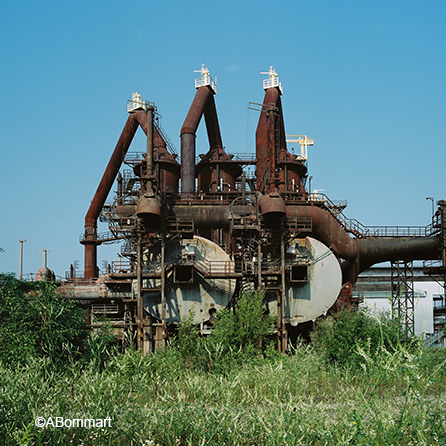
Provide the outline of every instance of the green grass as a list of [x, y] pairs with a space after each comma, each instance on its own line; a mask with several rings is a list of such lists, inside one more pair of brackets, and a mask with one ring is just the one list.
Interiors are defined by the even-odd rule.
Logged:
[[[273, 320], [265, 314], [263, 296], [257, 293], [239, 296], [233, 313], [226, 310], [218, 313], [212, 335], [203, 340], [189, 317], [181, 327], [176, 340], [164, 350], [145, 356], [135, 351], [117, 355], [109, 325], [105, 324], [94, 336], [86, 336], [82, 329], [82, 315], [74, 305], [58, 298], [55, 287], [50, 284], [25, 284], [8, 275], [0, 275], [0, 445], [126, 445], [130, 446], [167, 445], [266, 445], [446, 445], [446, 349], [423, 349], [418, 339], [408, 337], [396, 320], [360, 311], [343, 312], [320, 323], [310, 345], [300, 344], [287, 356], [274, 351]], [[36, 427], [36, 417], [74, 419], [111, 419], [111, 427]]]
[[[205, 372], [192, 367], [185, 367], [179, 352], [172, 348], [151, 356], [142, 356], [136, 352], [110, 359], [100, 374], [96, 365], [80, 369], [75, 366], [56, 371], [43, 359], [14, 371], [2, 365], [0, 369], [0, 444], [60, 444], [86, 445], [109, 444], [136, 445], [250, 445], [424, 445], [446, 444], [446, 418], [444, 389], [446, 382], [445, 364], [446, 354], [443, 349], [419, 350], [415, 354], [399, 349], [391, 353], [384, 351], [364, 368], [355, 371], [336, 365], [328, 365], [312, 347], [300, 345], [293, 355], [255, 361], [238, 366], [226, 374]], [[112, 427], [101, 429], [69, 428], [38, 428], [33, 424], [36, 416], [74, 418], [112, 418]]]

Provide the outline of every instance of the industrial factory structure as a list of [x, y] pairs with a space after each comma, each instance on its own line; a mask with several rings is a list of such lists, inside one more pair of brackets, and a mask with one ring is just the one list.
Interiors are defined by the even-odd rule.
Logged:
[[[92, 328], [98, 323], [97, 315], [105, 314], [111, 319], [124, 345], [134, 344], [145, 352], [163, 346], [178, 324], [191, 314], [204, 335], [211, 332], [215, 312], [232, 305], [241, 292], [258, 290], [264, 292], [266, 311], [277, 316], [276, 330], [279, 348], [286, 351], [288, 341], [298, 330], [334, 308], [352, 304], [358, 297], [352, 291], [360, 273], [378, 262], [392, 261], [392, 284], [394, 309], [405, 317], [409, 330], [413, 295], [410, 291], [410, 269], [413, 261], [425, 261], [424, 272], [444, 280], [446, 269], [446, 202], [440, 200], [431, 224], [424, 227], [365, 227], [355, 220], [347, 219], [343, 212], [345, 205], [332, 202], [324, 195], [312, 193], [307, 186], [307, 146], [314, 142], [302, 134], [288, 138], [302, 147], [299, 155], [288, 152], [281, 98], [283, 90], [276, 71], [271, 66], [263, 83], [265, 94], [259, 109], [255, 155], [238, 155], [225, 152], [215, 104], [216, 84], [203, 64], [200, 78], [195, 81], [196, 94], [180, 132], [181, 144], [180, 159], [160, 125], [156, 105], [134, 94], [128, 105], [129, 116], [85, 217], [85, 230], [80, 240], [85, 248], [85, 269], [81, 274], [73, 268], [60, 288], [62, 296], [84, 301], [89, 308]], [[97, 263], [97, 250], [100, 244], [123, 241], [119, 259], [100, 275]], [[208, 137], [209, 151], [196, 159], [196, 132], [203, 114]], [[130, 153], [128, 149], [139, 126], [147, 135], [147, 151], [142, 154]], [[109, 222], [109, 232], [98, 233], [98, 220]], [[116, 194], [112, 205], [105, 204], [116, 180]], [[249, 176], [249, 166], [255, 166], [255, 175]]]

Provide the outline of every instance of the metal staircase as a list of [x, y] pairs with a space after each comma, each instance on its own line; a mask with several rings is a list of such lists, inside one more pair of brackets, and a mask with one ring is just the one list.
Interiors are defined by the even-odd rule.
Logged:
[[432, 346], [439, 340], [443, 337], [444, 337], [444, 333], [441, 329], [440, 331], [437, 331], [430, 335], [424, 340], [423, 347], [430, 347]]
[[363, 238], [367, 236], [368, 229], [355, 219], [349, 219], [344, 215], [342, 211], [346, 205], [342, 204], [337, 204], [333, 202], [324, 194], [311, 194], [311, 201], [319, 202], [323, 203], [324, 206], [347, 232], [352, 234], [359, 238]]

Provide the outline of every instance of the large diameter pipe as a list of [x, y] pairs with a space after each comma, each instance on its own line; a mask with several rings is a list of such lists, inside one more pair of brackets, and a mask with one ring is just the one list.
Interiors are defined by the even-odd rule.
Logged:
[[221, 137], [215, 105], [212, 92], [206, 85], [198, 89], [182, 127], [180, 136], [181, 144], [181, 180], [182, 198], [187, 199], [192, 198], [195, 194], [195, 182], [196, 132], [202, 116], [204, 113], [209, 141], [211, 147], [222, 147]]
[[141, 114], [146, 118], [146, 114], [143, 112], [137, 112], [130, 115], [129, 116], [109, 162], [106, 168], [95, 194], [85, 218], [85, 226], [96, 226], [97, 220], [115, 179], [132, 140], [138, 127], [138, 115]]
[[[175, 204], [171, 209], [174, 215], [180, 220], [193, 220], [195, 228], [202, 229], [229, 229], [229, 206], [201, 205], [187, 205]], [[128, 205], [116, 208], [119, 215], [124, 218], [135, 213], [137, 208], [135, 205]]]
[[212, 91], [206, 86], [198, 88], [188, 113], [181, 129], [180, 135], [187, 133], [191, 134], [195, 134], [206, 106], [207, 102], [212, 96]]
[[400, 260], [404, 261], [423, 260], [435, 260], [439, 258], [439, 241], [438, 237], [420, 237], [418, 238], [408, 237], [391, 239], [376, 239], [372, 238], [362, 239], [358, 239], [359, 272], [364, 271], [374, 264], [386, 261], [393, 261]]
[[188, 206], [184, 205], [175, 205], [172, 210], [178, 219], [193, 219], [195, 227], [201, 229], [229, 229], [229, 206], [201, 205]]
[[280, 99], [280, 93], [278, 89], [274, 88], [268, 88], [265, 93], [262, 110], [260, 114], [259, 120], [256, 132], [256, 172], [257, 188], [261, 193], [265, 192], [269, 167], [268, 163], [269, 159], [269, 126], [267, 114], [268, 108], [272, 106], [276, 107], [278, 102]]
[[351, 238], [345, 230], [333, 216], [328, 211], [316, 206], [303, 205], [299, 206], [287, 206], [287, 214], [288, 218], [310, 217], [312, 221], [313, 237], [319, 240], [332, 249], [336, 256], [344, 259], [353, 260], [356, 258], [358, 248], [356, 239]]
[[97, 266], [97, 240], [88, 240], [87, 238], [83, 241], [84, 247], [84, 261], [85, 269], [84, 274], [85, 278], [93, 278], [98, 277], [99, 270]]
[[181, 135], [181, 196], [185, 199], [193, 198], [195, 191], [195, 142], [196, 136], [192, 133], [185, 133]]
[[276, 113], [272, 110], [267, 111], [268, 133], [268, 156], [269, 166], [268, 173], [269, 178], [266, 179], [266, 192], [275, 192], [276, 184], [276, 146], [275, 142], [276, 136], [275, 132], [276, 124]]
[[84, 274], [86, 278], [92, 278], [97, 277], [98, 273], [97, 260], [97, 247], [98, 243], [97, 236], [97, 220], [115, 179], [132, 140], [138, 127], [138, 119], [142, 119], [140, 115], [146, 117], [145, 112], [136, 112], [129, 116], [100, 182], [86, 215], [85, 220], [85, 237], [82, 242], [85, 246], [85, 270]]
[[343, 262], [342, 266], [343, 282], [349, 281], [353, 284], [356, 283], [359, 274], [375, 264], [383, 262], [400, 260], [401, 261], [428, 260], [435, 260], [439, 258], [439, 241], [438, 237], [418, 237], [416, 238], [408, 237], [401, 238], [387, 239], [377, 239], [373, 238], [357, 239], [358, 249], [358, 253], [355, 259]]
[[314, 206], [288, 206], [287, 211], [288, 217], [312, 217], [313, 236], [331, 248], [337, 256], [351, 262], [346, 262], [345, 267], [351, 266], [355, 262], [359, 262], [359, 269], [358, 274], [374, 264], [387, 261], [400, 260], [424, 260], [437, 259], [439, 254], [439, 242], [437, 237], [401, 238], [384, 239], [380, 238], [366, 238], [362, 239], [352, 238], [332, 215], [324, 209]]
[[215, 102], [212, 94], [205, 105], [204, 113], [205, 121], [208, 137], [210, 149], [222, 148], [223, 146], [219, 124]]
[[388, 261], [401, 260], [409, 261], [416, 260], [434, 260], [439, 258], [439, 237], [401, 238], [386, 239], [372, 238], [356, 239], [351, 237], [339, 223], [327, 210], [314, 206], [288, 206], [287, 211], [288, 217], [311, 217], [314, 237], [330, 247], [337, 256], [345, 260], [342, 264], [343, 283], [349, 281], [354, 285], [360, 273], [375, 264]]
[[147, 156], [146, 160], [147, 166], [147, 172], [148, 180], [146, 184], [146, 192], [149, 194], [153, 194], [153, 164], [154, 166], [153, 157], [153, 141], [154, 137], [153, 130], [154, 126], [153, 125], [153, 108], [149, 107], [147, 111]]

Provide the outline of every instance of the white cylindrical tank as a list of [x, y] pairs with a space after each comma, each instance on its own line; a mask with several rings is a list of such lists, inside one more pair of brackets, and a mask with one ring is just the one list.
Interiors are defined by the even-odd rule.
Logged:
[[[226, 307], [232, 298], [236, 287], [236, 280], [225, 277], [234, 270], [233, 262], [222, 248], [209, 240], [195, 235], [192, 239], [176, 239], [167, 243], [165, 252], [166, 278], [165, 290], [166, 298], [166, 323], [180, 322], [192, 312], [194, 316], [194, 323], [200, 323], [209, 320], [214, 312]], [[143, 280], [143, 301], [144, 309], [152, 316], [158, 319], [162, 318], [161, 283], [159, 279]], [[150, 263], [160, 258], [160, 247], [152, 247], [144, 255]]]
[[[301, 323], [313, 320], [326, 313], [335, 302], [341, 289], [342, 277], [340, 265], [338, 260], [328, 247], [321, 242], [311, 237], [304, 239], [295, 239], [286, 246], [286, 258], [285, 287], [283, 307], [283, 316], [286, 322], [294, 326]], [[270, 301], [268, 305], [271, 313], [277, 312], [277, 301]]]

